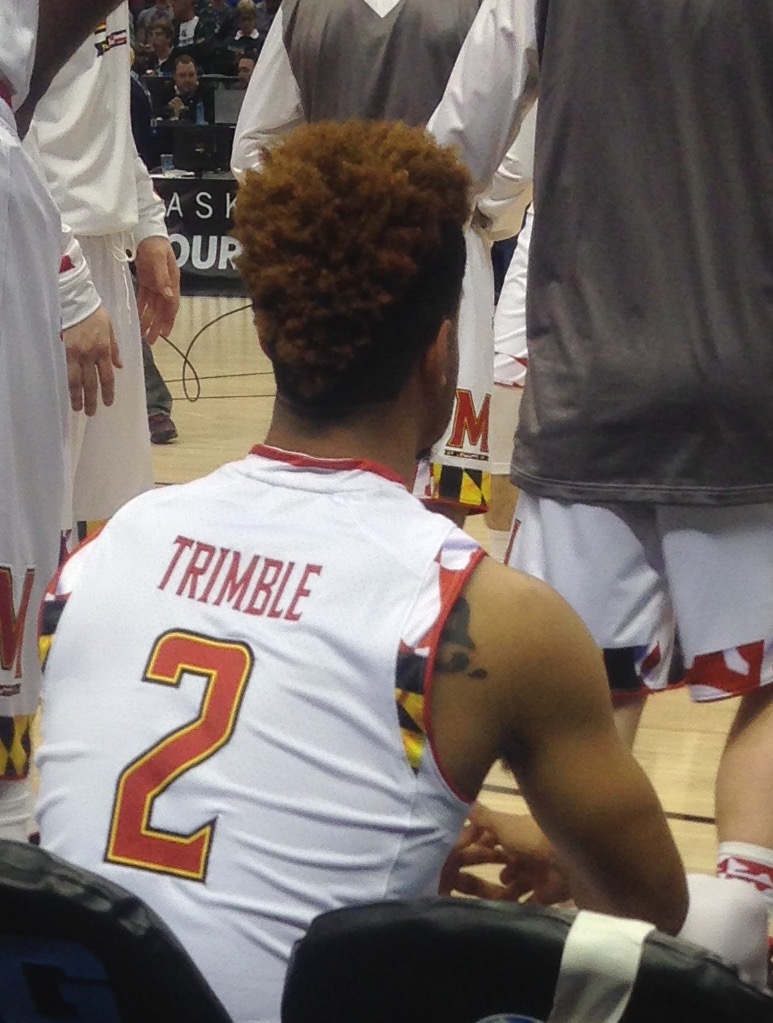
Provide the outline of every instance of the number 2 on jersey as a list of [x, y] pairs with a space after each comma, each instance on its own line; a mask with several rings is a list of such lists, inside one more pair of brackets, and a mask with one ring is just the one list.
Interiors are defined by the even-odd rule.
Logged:
[[158, 830], [149, 825], [154, 800], [183, 774], [211, 757], [228, 742], [231, 737], [253, 665], [253, 655], [247, 644], [222, 641], [183, 631], [171, 631], [159, 638], [151, 654], [143, 681], [178, 688], [185, 673], [205, 677], [206, 684], [200, 712], [197, 718], [166, 736], [125, 768], [118, 781], [105, 857], [107, 861], [195, 880], [204, 880], [215, 823], [212, 819], [189, 836]]

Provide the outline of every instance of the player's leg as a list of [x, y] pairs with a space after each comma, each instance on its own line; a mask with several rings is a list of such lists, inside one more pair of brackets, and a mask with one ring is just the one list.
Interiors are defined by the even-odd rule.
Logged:
[[98, 292], [110, 316], [124, 367], [116, 373], [115, 400], [111, 407], [100, 406], [95, 416], [81, 423], [83, 435], [78, 461], [74, 468], [73, 517], [82, 540], [84, 532], [90, 533], [127, 501], [153, 486], [150, 440], [146, 407], [140, 328], [133, 288], [127, 262], [122, 257], [123, 236], [110, 236], [101, 238], [79, 238]]
[[526, 375], [528, 354], [526, 326], [526, 299], [529, 251], [534, 212], [529, 208], [506, 274], [494, 317], [494, 387], [492, 395], [490, 426], [491, 486], [491, 502], [486, 518], [489, 534], [489, 552], [499, 561], [505, 561], [518, 489], [509, 480], [513, 442]]
[[489, 554], [500, 562], [505, 563], [518, 490], [510, 481], [509, 477], [514, 437], [523, 389], [516, 386], [505, 386], [495, 383], [492, 394], [490, 424], [490, 446], [491, 488], [489, 508], [485, 515], [489, 538]]
[[472, 228], [467, 231], [467, 260], [459, 316], [459, 376], [454, 410], [446, 432], [431, 453], [428, 471], [420, 472], [414, 492], [425, 500], [427, 506], [446, 515], [460, 526], [468, 515], [487, 511], [490, 491], [489, 450], [489, 422], [491, 395], [493, 384], [493, 276], [489, 244], [479, 232]]
[[63, 498], [67, 389], [57, 287], [60, 241], [59, 216], [19, 144], [11, 112], [0, 99], [0, 749], [0, 837], [26, 839], [31, 817], [30, 783], [31, 729], [39, 698], [40, 674], [36, 645], [37, 608], [58, 561]]
[[156, 364], [152, 347], [142, 336], [142, 352], [145, 388], [146, 404], [151, 443], [160, 444], [170, 443], [177, 439], [177, 431], [171, 416], [173, 401], [171, 393]]
[[586, 505], [533, 497], [522, 492], [516, 509], [509, 561], [511, 566], [546, 581], [563, 596], [584, 621], [597, 644], [602, 648], [614, 703], [618, 728], [623, 739], [632, 746], [646, 691], [667, 688], [674, 640], [673, 616], [662, 567], [654, 510], [644, 505]]
[[719, 769], [716, 787], [716, 813], [719, 842], [718, 875], [744, 883], [744, 894], [734, 918], [756, 935], [760, 956], [766, 947], [767, 928], [754, 923], [754, 905], [773, 907], [773, 684], [773, 504], [725, 508], [660, 508], [667, 576], [680, 632], [691, 696], [701, 702], [737, 696], [741, 698]]
[[[731, 873], [733, 868], [726, 861], [732, 857], [739, 862], [745, 858], [763, 865], [764, 869], [756, 883], [769, 894], [773, 903], [773, 810], [771, 792], [773, 788], [773, 686], [768, 682], [762, 688], [741, 697], [735, 719], [729, 733], [717, 778], [716, 807], [719, 841], [725, 847], [723, 855], [724, 869]], [[731, 849], [729, 843], [741, 838], [750, 847], [743, 851], [736, 846]]]

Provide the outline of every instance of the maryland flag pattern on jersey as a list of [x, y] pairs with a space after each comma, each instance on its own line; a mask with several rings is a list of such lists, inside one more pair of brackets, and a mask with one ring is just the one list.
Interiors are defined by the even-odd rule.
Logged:
[[34, 715], [20, 715], [13, 717], [0, 717], [0, 781], [21, 780], [27, 777], [30, 769], [31, 755], [31, 734]]
[[38, 637], [38, 651], [41, 667], [44, 672], [51, 651], [59, 621], [65, 608], [81, 565], [85, 563], [86, 552], [94, 539], [100, 534], [106, 522], [79, 522], [77, 528], [78, 536], [81, 542], [69, 556], [65, 553], [59, 570], [50, 583], [44, 596], [40, 611]]
[[38, 651], [42, 670], [45, 671], [46, 664], [49, 656], [58, 624], [67, 602], [67, 595], [48, 591], [45, 596], [41, 609], [38, 639]]
[[428, 736], [425, 701], [429, 694], [432, 674], [445, 628], [452, 615], [457, 600], [471, 572], [485, 554], [471, 538], [460, 531], [453, 533], [435, 559], [433, 570], [425, 583], [427, 590], [418, 598], [416, 606], [421, 608], [421, 616], [407, 623], [398, 654], [396, 673], [396, 699], [398, 718], [406, 757], [414, 773], [419, 771]]
[[396, 690], [396, 699], [399, 723], [406, 757], [414, 772], [418, 771], [422, 758], [426, 737], [424, 721], [424, 687], [428, 658], [414, 650], [401, 643], [397, 665]]
[[433, 462], [431, 466], [431, 477], [428, 498], [441, 503], [458, 505], [465, 508], [470, 514], [485, 513], [488, 509], [491, 493], [491, 473], [485, 470], [470, 469]]

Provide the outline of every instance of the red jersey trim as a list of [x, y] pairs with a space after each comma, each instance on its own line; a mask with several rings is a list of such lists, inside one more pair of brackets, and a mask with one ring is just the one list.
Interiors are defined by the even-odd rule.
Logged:
[[330, 459], [314, 457], [300, 452], [292, 452], [262, 444], [258, 444], [251, 448], [249, 453], [272, 460], [283, 462], [298, 468], [318, 468], [333, 471], [362, 471], [369, 472], [406, 487], [405, 481], [393, 470], [379, 463], [366, 460], [346, 459]]
[[454, 584], [448, 591], [436, 623], [433, 628], [435, 639], [430, 650], [425, 671], [424, 699], [425, 703], [425, 729], [434, 761], [443, 780], [452, 793], [463, 802], [471, 805], [475, 802], [477, 795], [472, 796], [462, 791], [453, 781], [445, 768], [436, 748], [432, 718], [432, 690], [434, 679], [434, 670], [439, 642], [449, 616], [467, 582], [486, 554], [481, 548], [473, 554], [469, 566], [455, 574]]
[[[59, 585], [62, 574], [66, 566], [75, 555], [99, 536], [107, 523], [105, 522], [92, 534], [78, 544], [75, 549], [62, 558], [58, 568], [46, 587], [38, 610], [37, 623], [37, 636], [39, 641], [42, 636], [42, 623], [44, 604], [47, 597], [56, 597], [59, 589]], [[69, 593], [62, 596], [69, 597]]]
[[0, 97], [10, 108], [12, 105], [12, 93], [10, 88], [4, 80], [0, 77]]

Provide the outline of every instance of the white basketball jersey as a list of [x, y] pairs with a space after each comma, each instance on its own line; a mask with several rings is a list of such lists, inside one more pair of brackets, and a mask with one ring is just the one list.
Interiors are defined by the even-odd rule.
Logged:
[[389, 470], [359, 462], [318, 460], [259, 446], [246, 458], [193, 483], [144, 494], [123, 508], [64, 568], [43, 609], [43, 632], [69, 592], [46, 667], [39, 818], [43, 846], [134, 891], [165, 918], [204, 973], [236, 1022], [278, 1023], [281, 992], [290, 949], [316, 915], [328, 909], [394, 897], [419, 896], [436, 892], [440, 868], [467, 813], [468, 801], [443, 777], [424, 712], [439, 638], [446, 618], [482, 554], [473, 540], [442, 517], [425, 511]]
[[47, 181], [64, 221], [79, 236], [99, 236], [132, 230], [139, 218], [134, 146], [130, 120], [130, 64], [128, 4], [124, 2], [101, 23], [57, 74], [45, 96], [37, 106], [33, 126]]
[[34, 62], [38, 25], [39, 9], [37, 0], [0, 0], [0, 76], [9, 87], [12, 94], [14, 108], [18, 107], [26, 98], [29, 88]]

